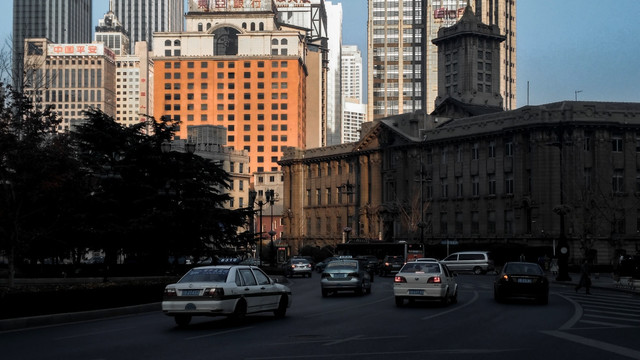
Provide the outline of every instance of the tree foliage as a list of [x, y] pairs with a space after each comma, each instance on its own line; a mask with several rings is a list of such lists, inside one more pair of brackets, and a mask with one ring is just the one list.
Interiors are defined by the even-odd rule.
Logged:
[[247, 213], [223, 208], [229, 198], [225, 191], [228, 186], [228, 174], [218, 165], [197, 155], [174, 151], [163, 153], [160, 146], [172, 139], [177, 125], [166, 119], [154, 120], [131, 127], [123, 127], [99, 110], [87, 111], [86, 122], [67, 134], [59, 134], [56, 130], [61, 120], [47, 110], [38, 112], [25, 97], [3, 86], [0, 101], [0, 221], [0, 249], [10, 260], [10, 268], [26, 259], [37, 261], [44, 259], [71, 259], [77, 263], [87, 250], [103, 250], [108, 264], [114, 264], [119, 254], [150, 265], [165, 266], [168, 256], [211, 255], [219, 248], [238, 245], [237, 229], [244, 224]]

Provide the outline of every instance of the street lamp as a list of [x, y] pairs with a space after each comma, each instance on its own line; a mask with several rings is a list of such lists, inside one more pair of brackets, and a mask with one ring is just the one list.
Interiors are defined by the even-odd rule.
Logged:
[[[253, 189], [249, 189], [249, 207], [251, 210], [250, 227], [252, 234], [252, 239], [255, 240], [255, 209], [254, 211], [255, 202], [257, 195], [257, 191]], [[256, 250], [256, 256], [257, 254], [257, 248]]]
[[[564, 127], [561, 121], [556, 129], [556, 134], [558, 141], [551, 144], [550, 145], [558, 147], [559, 153], [559, 181], [560, 203], [558, 206], [554, 207], [553, 211], [560, 216], [560, 232], [558, 242], [558, 262], [559, 268], [558, 275], [556, 278], [557, 281], [571, 281], [568, 271], [568, 261], [570, 254], [569, 244], [565, 232], [565, 216], [569, 211], [569, 206], [564, 204], [563, 163], [563, 146], [565, 145], [564, 136]], [[570, 143], [566, 145], [571, 145]]]
[[343, 230], [345, 234], [345, 242], [348, 243], [349, 241], [349, 233], [353, 230], [350, 226], [349, 211], [350, 199], [350, 195], [353, 194], [353, 184], [350, 184], [348, 180], [346, 183], [347, 184], [343, 184], [338, 187], [340, 190], [344, 189], [344, 194], [348, 195], [347, 196], [346, 213], [346, 225]]
[[266, 200], [270, 205], [271, 214], [270, 215], [270, 230], [268, 233], [270, 237], [270, 258], [272, 266], [273, 266], [274, 262], [274, 243], [273, 238], [276, 233], [273, 229], [273, 207], [275, 200], [274, 190], [272, 188], [271, 190], [267, 190], [265, 194], [266, 196]]

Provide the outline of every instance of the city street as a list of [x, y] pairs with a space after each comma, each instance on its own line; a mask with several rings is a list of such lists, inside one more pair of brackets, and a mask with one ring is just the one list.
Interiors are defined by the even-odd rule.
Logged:
[[549, 305], [545, 306], [526, 301], [514, 301], [503, 304], [494, 303], [492, 285], [493, 275], [459, 275], [460, 292], [457, 303], [446, 307], [429, 303], [417, 303], [398, 308], [393, 304], [393, 277], [375, 278], [371, 295], [358, 296], [347, 293], [321, 298], [319, 273], [310, 278], [296, 278], [288, 282], [294, 292], [294, 302], [284, 320], [275, 319], [272, 314], [249, 316], [243, 323], [234, 323], [224, 318], [194, 318], [192, 325], [185, 329], [176, 327], [173, 319], [157, 312], [11, 331], [0, 332], [0, 346], [5, 359], [222, 359], [424, 359], [432, 358], [445, 359], [640, 359], [640, 296], [602, 289], [592, 289], [592, 294], [576, 293], [570, 285], [552, 284]]

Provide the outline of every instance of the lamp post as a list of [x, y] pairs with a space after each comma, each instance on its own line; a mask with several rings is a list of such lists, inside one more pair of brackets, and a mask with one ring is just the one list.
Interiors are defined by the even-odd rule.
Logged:
[[270, 256], [271, 264], [273, 267], [275, 258], [274, 255], [274, 243], [273, 238], [276, 232], [273, 229], [273, 207], [275, 200], [275, 196], [274, 191], [273, 189], [265, 191], [267, 203], [269, 203], [271, 212], [270, 215], [270, 230], [268, 233], [270, 237]]
[[347, 184], [343, 184], [338, 187], [340, 189], [344, 189], [344, 193], [347, 195], [346, 214], [346, 225], [343, 230], [345, 234], [345, 242], [348, 243], [349, 241], [349, 233], [353, 230], [350, 226], [349, 211], [350, 199], [350, 195], [353, 194], [352, 187], [353, 189], [353, 185], [349, 183], [348, 179], [346, 183]]
[[[250, 235], [252, 235], [251, 239], [255, 240], [255, 209], [254, 211], [255, 202], [257, 195], [257, 191], [253, 189], [249, 189], [249, 207], [251, 210], [250, 227], [252, 234]], [[257, 247], [256, 250], [256, 254], [255, 254], [257, 257]]]
[[558, 262], [559, 268], [558, 275], [556, 278], [557, 281], [571, 281], [568, 271], [568, 261], [570, 254], [570, 250], [567, 238], [565, 232], [565, 216], [568, 212], [568, 207], [564, 203], [563, 165], [564, 128], [564, 127], [561, 121], [556, 129], [558, 141], [555, 143], [549, 144], [557, 147], [559, 151], [559, 182], [560, 204], [553, 209], [556, 214], [560, 216], [560, 232], [558, 242]]
[[259, 266], [262, 266], [262, 234], [263, 236], [262, 230], [263, 224], [262, 209], [265, 203], [264, 203], [262, 199], [258, 201], [259, 210], [260, 224], [258, 240], [259, 244], [258, 245], [258, 250]]

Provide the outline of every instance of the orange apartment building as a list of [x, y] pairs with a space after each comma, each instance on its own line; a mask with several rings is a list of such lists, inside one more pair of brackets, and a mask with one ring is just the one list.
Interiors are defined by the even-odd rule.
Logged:
[[282, 155], [284, 146], [305, 148], [305, 101], [307, 70], [305, 62], [306, 47], [303, 30], [276, 24], [276, 9], [271, 2], [256, 2], [246, 6], [229, 2], [213, 9], [194, 1], [189, 3], [189, 11], [186, 15], [186, 31], [179, 33], [154, 33], [153, 55], [155, 63], [154, 86], [154, 113], [157, 118], [167, 116], [182, 123], [175, 138], [186, 139], [188, 126], [203, 125], [221, 125], [227, 128], [227, 145], [237, 150], [248, 150], [250, 173], [259, 172], [280, 171], [277, 162]]

